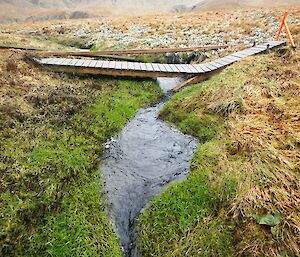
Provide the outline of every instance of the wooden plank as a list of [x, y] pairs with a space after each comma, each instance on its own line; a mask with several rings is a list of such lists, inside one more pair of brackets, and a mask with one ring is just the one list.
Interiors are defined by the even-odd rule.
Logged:
[[205, 63], [206, 67], [210, 69], [210, 71], [213, 71], [217, 69], [216, 67], [212, 65], [208, 62], [209, 63]]
[[122, 69], [122, 65], [121, 62], [117, 62], [116, 60], [114, 69], [119, 69], [117, 70]]
[[147, 67], [145, 63], [140, 63], [141, 70], [143, 71], [147, 71]]
[[179, 69], [180, 73], [187, 73], [187, 71], [185, 67], [183, 67], [185, 66], [181, 64], [177, 64], [176, 67]]
[[205, 73], [212, 71], [211, 70], [211, 69], [207, 67], [205, 63], [201, 64], [198, 66], [205, 71]]
[[212, 61], [208, 63], [213, 66], [217, 69], [221, 68], [222, 66], [223, 68], [223, 64], [217, 63], [216, 61]]
[[205, 73], [205, 72], [201, 65], [197, 64], [194, 64], [193, 66], [197, 71], [199, 73]]
[[158, 64], [159, 67], [162, 72], [167, 72], [167, 69], [166, 69], [164, 64]]
[[173, 69], [172, 64], [168, 64], [168, 69], [170, 69], [170, 72], [173, 73], [175, 72], [176, 74], [176, 68], [174, 71], [174, 67]]
[[88, 67], [88, 66], [91, 61], [92, 60], [84, 60], [83, 65], [82, 63], [81, 67]]
[[96, 60], [91, 60], [91, 61], [88, 66], [89, 67], [95, 67]]
[[171, 68], [169, 64], [163, 64], [166, 70], [166, 72], [171, 73], [173, 73], [174, 72], [172, 68]]
[[98, 68], [102, 68], [104, 63], [105, 62], [101, 60], [97, 62], [95, 67]]
[[68, 66], [75, 66], [75, 64], [80, 60], [76, 59], [72, 59], [70, 63], [69, 62]]
[[95, 68], [99, 62], [102, 62], [99, 60], [95, 60], [94, 63], [95, 64], [91, 67]]
[[115, 61], [110, 61], [109, 64], [108, 68], [111, 69], [115, 69], [116, 63]]
[[174, 72], [178, 73], [179, 71], [176, 65], [174, 64], [169, 64], [169, 65], [173, 71]]
[[198, 70], [191, 64], [188, 65], [190, 71], [192, 72], [190, 73], [197, 74], [198, 72]]
[[107, 69], [109, 69], [110, 65], [110, 62], [112, 61], [103, 61], [103, 65], [102, 68]]
[[235, 62], [240, 60], [241, 58], [240, 57], [236, 57], [232, 55], [228, 55], [230, 56], [226, 56], [226, 58], [231, 60], [235, 61]]
[[121, 62], [121, 69], [124, 70], [128, 70], [128, 62]]
[[231, 57], [226, 57], [222, 60], [228, 63], [226, 64], [229, 65], [237, 61]]
[[186, 73], [193, 74], [193, 70], [191, 68], [189, 64], [183, 64], [184, 68], [186, 71]]
[[74, 65], [77, 67], [83, 66], [81, 65], [85, 62], [83, 61], [85, 60], [79, 59], [77, 63]]
[[55, 65], [60, 65], [64, 60], [65, 62], [65, 58], [57, 58], [50, 64]]
[[134, 63], [130, 62], [128, 64], [128, 70], [134, 70]]
[[55, 59], [53, 58], [44, 58], [46, 59], [42, 59], [38, 60], [39, 63], [44, 64], [51, 64], [51, 61]]
[[160, 66], [156, 63], [152, 63], [152, 66], [154, 70], [152, 71], [159, 72], [161, 71]]
[[140, 63], [136, 62], [134, 64], [134, 70], [140, 71], [142, 69], [140, 67]]
[[147, 71], [153, 71], [153, 67], [152, 67], [151, 63], [146, 63]]
[[227, 66], [228, 64], [229, 63], [221, 59], [218, 59], [213, 61], [223, 66]]

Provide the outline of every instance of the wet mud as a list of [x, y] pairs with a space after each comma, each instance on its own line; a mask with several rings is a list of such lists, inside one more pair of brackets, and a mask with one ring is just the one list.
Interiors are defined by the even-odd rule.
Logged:
[[137, 237], [135, 232], [136, 220], [141, 211], [154, 196], [162, 192], [171, 182], [183, 179], [188, 175], [189, 171], [190, 162], [198, 145], [197, 140], [189, 136], [183, 134], [176, 129], [169, 126], [158, 118], [159, 111], [162, 109], [168, 99], [170, 89], [181, 82], [177, 79], [164, 78], [158, 80], [159, 84], [166, 94], [165, 100], [149, 108], [141, 109], [131, 121], [125, 127], [118, 137], [107, 142], [103, 162], [101, 168], [104, 178], [104, 188], [108, 203], [108, 213], [114, 224], [126, 257], [141, 257], [138, 252], [137, 245]]

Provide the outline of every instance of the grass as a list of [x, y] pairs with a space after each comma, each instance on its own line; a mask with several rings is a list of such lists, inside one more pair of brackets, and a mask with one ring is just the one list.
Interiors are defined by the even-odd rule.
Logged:
[[139, 219], [138, 231], [140, 238], [140, 248], [143, 256], [294, 256], [299, 256], [300, 252], [299, 240], [300, 230], [299, 196], [300, 192], [299, 147], [299, 114], [300, 92], [298, 75], [299, 65], [299, 53], [283, 49], [274, 54], [249, 58], [228, 68], [220, 74], [199, 85], [194, 86], [175, 95], [162, 111], [160, 117], [175, 125], [183, 132], [196, 136], [202, 142], [191, 164], [191, 173], [187, 180], [174, 184], [158, 197], [154, 199]]
[[159, 87], [152, 80], [140, 81], [104, 79], [70, 76], [49, 73], [41, 70], [24, 61], [22, 54], [2, 50], [0, 68], [6, 73], [1, 73], [0, 122], [0, 222], [0, 256], [122, 256], [118, 241], [106, 217], [105, 209], [106, 204], [101, 193], [101, 174], [98, 169], [103, 145], [108, 138], [116, 135], [140, 107], [157, 101], [161, 94]]

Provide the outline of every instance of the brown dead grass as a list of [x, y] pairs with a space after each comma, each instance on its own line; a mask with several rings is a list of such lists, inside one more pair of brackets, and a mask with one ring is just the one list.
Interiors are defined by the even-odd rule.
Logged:
[[[287, 256], [300, 255], [300, 159], [300, 83], [299, 76], [300, 66], [299, 59], [300, 53], [298, 51], [284, 53], [270, 61], [270, 69], [260, 71], [259, 77], [255, 77], [247, 82], [248, 86], [244, 87], [243, 96], [244, 105], [242, 114], [237, 115], [230, 120], [228, 132], [229, 137], [234, 143], [235, 152], [241, 154], [250, 161], [243, 171], [251, 174], [248, 179], [240, 182], [236, 198], [232, 201], [231, 214], [239, 225], [236, 232], [237, 248], [242, 256], [263, 256], [264, 252], [268, 256]], [[275, 227], [261, 226], [253, 220], [255, 214], [264, 215], [268, 213], [274, 213], [280, 211], [282, 218], [281, 223]], [[268, 82], [261, 83], [261, 78], [265, 78]]]

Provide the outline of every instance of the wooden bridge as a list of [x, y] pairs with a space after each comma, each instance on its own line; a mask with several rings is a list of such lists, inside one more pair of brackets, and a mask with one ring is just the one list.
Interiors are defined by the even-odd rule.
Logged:
[[266, 43], [254, 46], [250, 48], [237, 52], [225, 57], [212, 61], [200, 64], [171, 64], [149, 63], [122, 61], [110, 61], [90, 59], [59, 58], [33, 58], [39, 64], [47, 67], [54, 71], [87, 74], [95, 74], [115, 76], [144, 77], [176, 77], [180, 76], [204, 78], [221, 69], [233, 63], [250, 56], [267, 51], [285, 44], [285, 42], [271, 41]]

